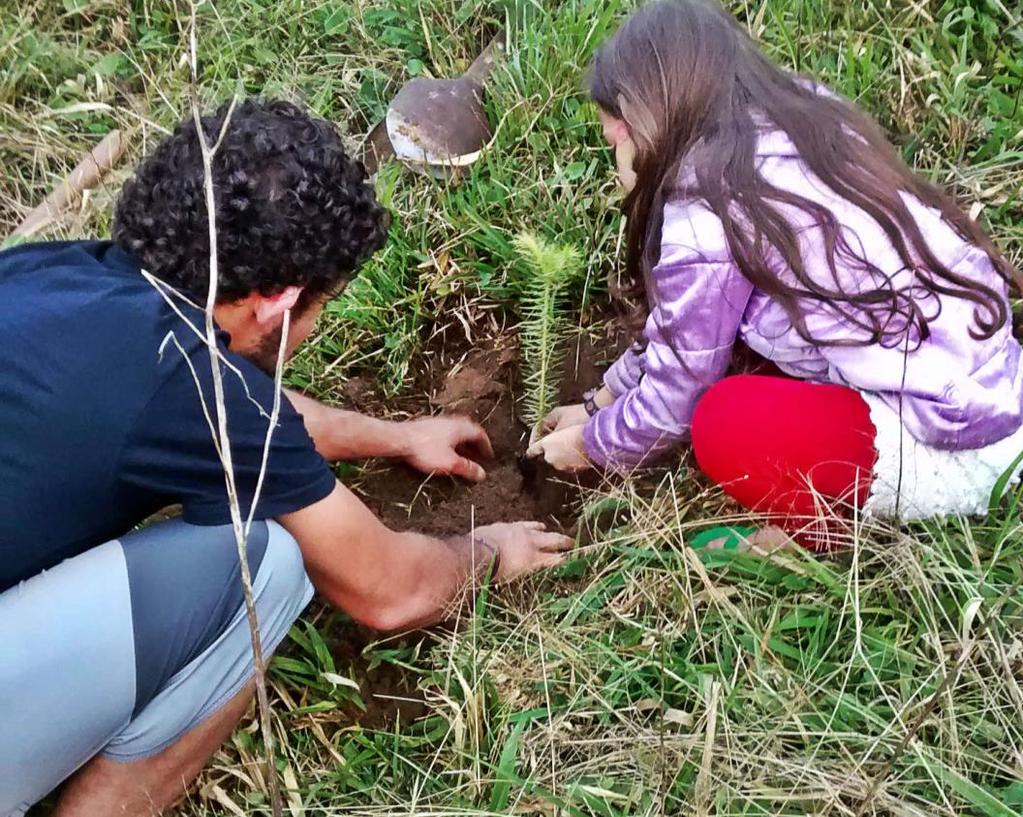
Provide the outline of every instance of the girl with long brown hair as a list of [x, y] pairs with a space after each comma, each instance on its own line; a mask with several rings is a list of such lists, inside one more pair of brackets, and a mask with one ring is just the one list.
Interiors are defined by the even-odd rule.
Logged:
[[[982, 512], [998, 479], [1023, 451], [1023, 360], [1012, 330], [1008, 286], [1018, 275], [988, 237], [939, 189], [911, 172], [868, 116], [818, 84], [773, 65], [715, 0], [668, 0], [638, 9], [595, 56], [589, 84], [627, 194], [627, 269], [650, 305], [643, 339], [617, 361], [584, 405], [558, 408], [547, 420], [548, 434], [530, 449], [564, 471], [596, 466], [629, 472], [691, 440], [700, 469], [745, 507], [768, 513], [792, 530], [853, 504], [868, 515], [908, 519], [940, 514]], [[775, 375], [727, 375], [736, 345], [743, 345], [767, 360]]]

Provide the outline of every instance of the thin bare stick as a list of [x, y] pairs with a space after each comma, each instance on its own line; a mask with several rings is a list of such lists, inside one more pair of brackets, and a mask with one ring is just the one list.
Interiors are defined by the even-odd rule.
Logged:
[[269, 421], [268, 433], [265, 435], [260, 468], [249, 512], [244, 529], [244, 534], [247, 539], [261, 493], [268, 464], [269, 454], [273, 431], [276, 427], [279, 418], [282, 394], [283, 371], [286, 355], [287, 341], [290, 325], [290, 317], [291, 313], [290, 309], [284, 312], [281, 330], [281, 335], [275, 367], [274, 384], [274, 399]]
[[262, 405], [253, 397], [243, 374], [239, 368], [219, 351], [219, 347], [211, 347], [204, 332], [185, 315], [183, 311], [175, 302], [176, 298], [198, 310], [202, 309], [181, 292], [167, 284], [143, 268], [140, 275], [151, 284], [164, 301], [197, 338], [206, 346], [216, 352], [221, 363], [226, 369], [237, 376], [245, 392], [246, 398], [257, 410], [263, 417], [269, 417]]
[[[217, 346], [214, 313], [218, 291], [218, 253], [216, 219], [216, 200], [212, 167], [214, 155], [228, 126], [230, 114], [226, 118], [215, 145], [211, 146], [204, 131], [196, 89], [198, 83], [196, 4], [195, 0], [191, 3], [190, 49], [192, 80], [192, 112], [202, 157], [209, 240], [209, 281], [205, 310], [205, 334], [211, 367], [218, 437], [232, 526], [237, 546], [245, 604], [252, 645], [256, 693], [261, 729], [266, 755], [266, 776], [273, 817], [282, 817], [283, 809], [274, 757], [274, 743], [270, 720], [270, 709], [266, 685], [266, 671], [246, 546], [246, 528], [243, 524], [234, 471], [233, 460], [228, 430], [223, 378]], [[282, 333], [278, 360], [282, 357], [287, 335]], [[274, 426], [271, 421], [265, 451]], [[279, 398], [275, 397], [275, 411], [279, 406]], [[253, 496], [253, 507], [257, 498]]]

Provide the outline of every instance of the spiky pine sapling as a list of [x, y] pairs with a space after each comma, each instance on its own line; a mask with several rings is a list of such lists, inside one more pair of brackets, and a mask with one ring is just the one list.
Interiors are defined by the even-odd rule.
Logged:
[[558, 388], [557, 373], [564, 354], [563, 339], [568, 324], [565, 317], [567, 292], [582, 274], [582, 256], [577, 248], [568, 244], [554, 244], [532, 233], [524, 232], [513, 238], [513, 247], [520, 258], [517, 273], [512, 280], [517, 293], [521, 312], [520, 337], [523, 361], [523, 376], [524, 393], [521, 399], [524, 419], [535, 432], [545, 416], [556, 404]]

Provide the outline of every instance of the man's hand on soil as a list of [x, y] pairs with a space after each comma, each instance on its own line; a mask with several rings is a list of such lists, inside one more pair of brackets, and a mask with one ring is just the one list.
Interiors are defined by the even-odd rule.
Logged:
[[525, 454], [530, 458], [542, 457], [550, 466], [559, 471], [574, 473], [591, 468], [591, 464], [585, 453], [582, 425], [575, 425], [551, 433], [532, 443]]
[[575, 540], [564, 535], [548, 531], [545, 524], [540, 522], [517, 522], [513, 523], [498, 523], [477, 528], [473, 534], [476, 540], [485, 543], [500, 553], [499, 568], [494, 580], [500, 583], [505, 583], [541, 569], [558, 566], [567, 559], [566, 551], [572, 548]]
[[457, 416], [446, 416], [414, 420], [401, 424], [405, 440], [402, 449], [402, 456], [411, 466], [426, 473], [448, 474], [479, 482], [486, 478], [486, 473], [476, 460], [493, 458], [493, 453], [490, 441], [484, 429], [478, 424], [465, 417]]

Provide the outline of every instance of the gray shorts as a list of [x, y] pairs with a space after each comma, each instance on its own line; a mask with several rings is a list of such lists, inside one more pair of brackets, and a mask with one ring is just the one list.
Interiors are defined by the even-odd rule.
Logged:
[[[195, 527], [173, 519], [94, 548], [0, 594], [0, 817], [21, 814], [96, 754], [125, 763], [155, 755], [217, 711], [247, 683], [253, 672], [250, 636], [245, 613], [235, 541], [230, 527]], [[313, 595], [296, 541], [274, 521], [253, 523], [248, 550], [264, 651], [268, 654], [277, 646]]]

